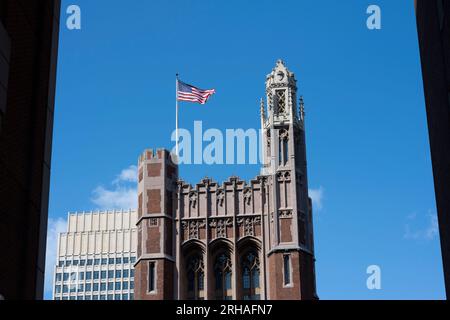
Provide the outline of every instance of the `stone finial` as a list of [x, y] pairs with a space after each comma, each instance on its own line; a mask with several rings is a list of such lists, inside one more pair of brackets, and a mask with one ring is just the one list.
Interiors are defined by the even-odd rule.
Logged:
[[303, 122], [305, 115], [304, 101], [303, 96], [300, 96], [299, 104], [300, 118]]
[[275, 67], [270, 74], [267, 75], [266, 80], [266, 89], [276, 86], [294, 86], [295, 88], [296, 82], [294, 73], [288, 70], [284, 62], [280, 58], [276, 63]]
[[263, 98], [261, 98], [260, 101], [260, 110], [261, 118], [264, 119], [265, 119], [265, 107]]

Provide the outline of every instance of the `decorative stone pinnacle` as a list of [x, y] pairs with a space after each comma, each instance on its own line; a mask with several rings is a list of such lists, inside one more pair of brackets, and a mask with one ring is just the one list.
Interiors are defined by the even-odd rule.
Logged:
[[300, 102], [299, 100], [300, 104], [299, 102], [300, 106], [300, 114], [301, 120], [304, 120], [305, 113], [304, 102], [303, 96], [300, 96]]
[[261, 98], [260, 101], [260, 110], [261, 116], [264, 120], [265, 118], [265, 108], [263, 98]]

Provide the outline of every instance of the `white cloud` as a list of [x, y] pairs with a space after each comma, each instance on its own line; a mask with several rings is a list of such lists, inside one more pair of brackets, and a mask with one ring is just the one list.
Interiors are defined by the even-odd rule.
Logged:
[[320, 188], [316, 189], [309, 189], [309, 197], [311, 198], [313, 207], [315, 210], [320, 211], [323, 207], [324, 192], [324, 188], [321, 186]]
[[405, 225], [404, 238], [411, 240], [433, 240], [439, 235], [437, 215], [430, 210], [426, 216], [426, 223], [419, 221], [421, 217], [415, 213], [411, 214], [407, 217], [408, 222]]
[[93, 197], [90, 200], [98, 207], [96, 208], [102, 210], [117, 209], [135, 209], [137, 206], [137, 189], [136, 185], [137, 181], [137, 166], [131, 165], [121, 171], [111, 183], [111, 188], [108, 188], [101, 185], [96, 187], [92, 192]]
[[127, 168], [122, 170], [121, 172], [114, 181], [115, 182], [112, 183], [117, 184], [121, 182], [137, 182], [137, 168], [135, 165], [131, 165], [131, 166]]
[[57, 248], [58, 234], [67, 231], [67, 222], [64, 218], [50, 219], [48, 220], [47, 237], [46, 262], [45, 271], [45, 293], [47, 297], [51, 297], [53, 281], [53, 274], [56, 261], [57, 252]]
[[137, 189], [134, 187], [128, 187], [116, 186], [111, 190], [106, 189], [102, 185], [93, 190], [93, 197], [91, 201], [98, 206], [98, 209], [106, 210], [111, 209], [135, 209], [137, 206]]

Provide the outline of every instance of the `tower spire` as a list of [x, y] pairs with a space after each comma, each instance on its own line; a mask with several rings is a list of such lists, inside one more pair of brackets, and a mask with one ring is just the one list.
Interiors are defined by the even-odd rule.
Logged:
[[303, 121], [304, 121], [305, 113], [304, 103], [304, 99], [303, 96], [300, 96], [299, 106], [300, 108], [299, 107], [300, 115], [300, 120]]

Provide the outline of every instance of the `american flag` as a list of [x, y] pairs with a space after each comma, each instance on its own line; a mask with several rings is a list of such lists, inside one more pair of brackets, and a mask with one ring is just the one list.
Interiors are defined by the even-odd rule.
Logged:
[[179, 101], [184, 101], [197, 102], [201, 104], [205, 104], [210, 96], [214, 94], [215, 93], [215, 89], [203, 90], [191, 85], [185, 83], [181, 81], [178, 81], [178, 87], [177, 96]]

